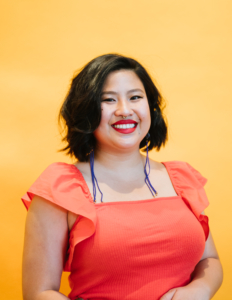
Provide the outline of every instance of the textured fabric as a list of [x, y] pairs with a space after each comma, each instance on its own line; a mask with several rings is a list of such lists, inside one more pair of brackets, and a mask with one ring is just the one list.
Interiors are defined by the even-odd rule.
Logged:
[[208, 206], [207, 197], [203, 188], [207, 180], [196, 170], [185, 162], [173, 161], [163, 163], [168, 171], [170, 178], [178, 196], [157, 198], [135, 201], [122, 201], [103, 203], [94, 203], [87, 185], [78, 169], [73, 165], [62, 163], [54, 163], [45, 170], [22, 198], [27, 210], [34, 195], [38, 195], [62, 207], [79, 215], [70, 233], [67, 258], [64, 270], [70, 272], [69, 281], [71, 289], [69, 296], [72, 300], [79, 298], [97, 300], [131, 299], [135, 300], [148, 299], [157, 300], [171, 288], [185, 285], [189, 283], [191, 274], [203, 254], [206, 240], [209, 234], [208, 217], [200, 213]]

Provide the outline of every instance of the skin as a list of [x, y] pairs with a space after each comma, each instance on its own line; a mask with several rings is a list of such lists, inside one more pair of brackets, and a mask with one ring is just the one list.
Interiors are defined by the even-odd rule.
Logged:
[[[147, 97], [142, 83], [135, 73], [132, 71], [125, 70], [121, 71], [112, 72], [108, 77], [103, 87], [102, 96], [102, 112], [101, 121], [99, 127], [95, 130], [94, 134], [98, 144], [96, 153], [109, 152], [114, 155], [124, 155], [135, 151], [137, 155], [139, 155], [138, 150], [139, 144], [147, 133], [150, 127], [151, 121], [149, 107]], [[134, 132], [130, 134], [122, 134], [114, 130], [111, 125], [117, 121], [122, 120], [122, 116], [134, 121], [138, 122], [138, 126]]]
[[[104, 196], [103, 201], [107, 202], [151, 199], [152, 195], [144, 182], [144, 156], [139, 153], [139, 144], [146, 135], [150, 126], [150, 113], [146, 94], [142, 83], [134, 72], [126, 70], [122, 70], [111, 73], [107, 78], [103, 88], [102, 101], [102, 116], [100, 124], [94, 134], [97, 140], [94, 165], [95, 173]], [[68, 233], [71, 229], [78, 216], [59, 207], [40, 197], [35, 196], [28, 211], [26, 223], [23, 259], [23, 294], [24, 300], [63, 300], [68, 298], [59, 292], [61, 276], [68, 244]], [[205, 244], [204, 253], [192, 276], [192, 281], [186, 286], [172, 289], [162, 296], [159, 300], [210, 300], [221, 285], [223, 274], [217, 251], [211, 233]], [[150, 178], [151, 182], [155, 182], [155, 188], [158, 192], [158, 197], [168, 197], [177, 195], [166, 169], [163, 164], [150, 160], [151, 169]], [[138, 122], [138, 126], [133, 133], [125, 135], [114, 130], [111, 125], [124, 117]], [[82, 173], [90, 191], [92, 191], [91, 177], [89, 163], [77, 162], [76, 166]], [[96, 202], [100, 202], [100, 196], [98, 192]]]

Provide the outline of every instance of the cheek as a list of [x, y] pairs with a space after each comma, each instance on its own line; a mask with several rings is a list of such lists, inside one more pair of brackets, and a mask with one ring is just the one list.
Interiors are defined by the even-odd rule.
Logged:
[[139, 113], [139, 117], [140, 119], [143, 123], [144, 124], [145, 124], [150, 127], [151, 123], [150, 109], [148, 104], [144, 106], [143, 105], [143, 109], [140, 109]]
[[103, 105], [101, 112], [101, 119], [98, 129], [99, 127], [102, 128], [109, 125], [110, 117], [111, 113], [110, 113], [109, 109], [108, 109]]
[[100, 139], [101, 139], [101, 136], [106, 134], [105, 128], [109, 126], [110, 117], [110, 113], [109, 112], [106, 108], [102, 107], [101, 115], [101, 119], [100, 123], [98, 127], [93, 133], [95, 137], [95, 138]]

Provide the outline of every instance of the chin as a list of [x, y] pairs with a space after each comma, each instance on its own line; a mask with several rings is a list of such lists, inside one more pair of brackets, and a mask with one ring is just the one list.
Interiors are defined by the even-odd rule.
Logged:
[[125, 143], [121, 142], [123, 143], [115, 143], [114, 145], [118, 148], [124, 150], [122, 149], [126, 150], [130, 150], [130, 149], [132, 150], [139, 149], [140, 142], [138, 143], [127, 143], [123, 142]]

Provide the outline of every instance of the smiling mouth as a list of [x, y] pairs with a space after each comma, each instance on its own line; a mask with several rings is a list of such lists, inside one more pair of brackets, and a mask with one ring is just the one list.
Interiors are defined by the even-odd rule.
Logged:
[[120, 133], [125, 134], [129, 134], [135, 131], [138, 124], [138, 123], [132, 120], [121, 120], [111, 125], [113, 129]]
[[124, 129], [135, 128], [137, 125], [137, 123], [132, 123], [134, 124], [122, 124], [112, 125], [112, 127], [120, 129]]

